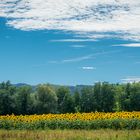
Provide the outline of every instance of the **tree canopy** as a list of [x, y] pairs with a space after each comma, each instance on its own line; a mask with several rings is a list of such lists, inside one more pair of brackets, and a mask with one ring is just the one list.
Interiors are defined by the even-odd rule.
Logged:
[[21, 86], [19, 87], [14, 85], [9, 82], [11, 81], [6, 81], [8, 82], [4, 82], [0, 83], [0, 115], [12, 114], [13, 113], [18, 115], [23, 114], [23, 115], [28, 114], [34, 114], [57, 113], [63, 113], [86, 112], [96, 112], [94, 111], [103, 112], [128, 111], [140, 111], [140, 83], [116, 84], [111, 84], [107, 82], [99, 82], [95, 84], [92, 86], [82, 86], [84, 87], [79, 89], [77, 88], [76, 87], [74, 92], [70, 92], [70, 87], [62, 86], [53, 86], [49, 84], [45, 84], [39, 85], [35, 87], [29, 86]]

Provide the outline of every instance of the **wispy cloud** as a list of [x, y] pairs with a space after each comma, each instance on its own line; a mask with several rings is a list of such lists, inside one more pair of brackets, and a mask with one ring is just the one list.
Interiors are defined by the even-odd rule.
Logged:
[[50, 42], [93, 42], [97, 40], [94, 39], [61, 39], [57, 40], [50, 40]]
[[92, 54], [88, 54], [83, 56], [70, 58], [58, 61], [56, 60], [49, 61], [48, 63], [58, 63], [56, 64], [61, 63], [65, 63], [78, 62], [82, 61], [89, 60], [93, 59], [100, 55], [104, 55], [113, 53], [117, 53], [121, 51], [100, 51], [102, 52], [97, 52]]
[[138, 47], [136, 48], [140, 47], [140, 43], [131, 43], [127, 44], [120, 44], [114, 45], [112, 46], [117, 46], [130, 47]]
[[78, 62], [87, 60], [94, 59], [95, 58], [93, 54], [90, 54], [88, 55], [77, 57], [70, 58], [58, 61], [54, 60], [53, 61], [49, 61], [48, 63], [55, 64], [67, 63]]
[[94, 58], [92, 54], [90, 55], [88, 55], [80, 57], [67, 59], [61, 61], [61, 63], [75, 62], [79, 62], [85, 60], [93, 59]]
[[129, 76], [123, 79], [120, 80], [124, 83], [129, 83], [140, 82], [140, 75], [139, 77], [135, 76]]
[[76, 48], [85, 48], [87, 46], [83, 45], [72, 45], [69, 47]]
[[[82, 0], [0, 0], [0, 17], [4, 17], [7, 18], [7, 25], [11, 26], [18, 29], [25, 30], [42, 30], [46, 29], [49, 30], [53, 29], [54, 30], [73, 31], [76, 33], [78, 32], [90, 34], [94, 38], [105, 38], [104, 33], [111, 32], [117, 33], [119, 38], [136, 40], [140, 40], [140, 25], [139, 27], [140, 19], [140, 1], [138, 0]], [[101, 33], [97, 36], [94, 36], [95, 33]], [[113, 34], [111, 34], [111, 38], [116, 36]]]
[[84, 70], [96, 70], [96, 67], [89, 66], [85, 66], [81, 68]]

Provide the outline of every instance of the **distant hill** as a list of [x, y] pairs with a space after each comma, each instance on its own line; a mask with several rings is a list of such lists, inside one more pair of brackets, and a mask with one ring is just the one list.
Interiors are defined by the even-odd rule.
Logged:
[[14, 86], [19, 87], [27, 86], [31, 86], [34, 91], [36, 89], [37, 85], [31, 85], [24, 83], [16, 83], [18, 84], [14, 84]]
[[18, 83], [16, 84], [13, 85], [17, 87], [27, 86], [31, 86], [31, 85], [24, 83]]
[[[72, 95], [75, 91], [76, 90], [80, 91], [82, 89], [86, 87], [90, 87], [93, 85], [80, 85], [72, 86], [68, 86], [66, 84], [66, 88], [67, 87], [71, 90], [70, 91]], [[31, 86], [33, 90], [34, 88], [35, 90], [38, 85], [30, 85], [26, 83], [18, 83], [13, 85], [17, 87], [27, 86]], [[63, 85], [57, 85], [49, 84], [51, 85], [57, 89], [58, 88], [62, 86]]]

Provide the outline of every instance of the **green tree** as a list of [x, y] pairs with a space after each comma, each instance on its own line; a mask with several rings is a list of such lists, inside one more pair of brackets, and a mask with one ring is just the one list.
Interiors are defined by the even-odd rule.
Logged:
[[101, 90], [102, 94], [102, 111], [107, 112], [112, 112], [114, 107], [115, 99], [115, 95], [114, 90], [112, 85], [106, 82], [103, 82], [102, 85], [102, 92]]
[[81, 112], [88, 112], [95, 111], [95, 104], [94, 95], [93, 91], [91, 87], [86, 87], [82, 89], [81, 92], [81, 104], [80, 102], [81, 108]]
[[15, 114], [23, 114], [23, 115], [27, 114], [31, 114], [31, 109], [32, 111], [31, 105], [32, 107], [31, 102], [31, 100], [30, 95], [32, 91], [31, 87], [29, 86], [25, 86], [21, 87], [17, 89], [17, 93], [15, 95], [15, 100], [17, 113]]
[[131, 88], [131, 84], [130, 83], [126, 83], [128, 84], [124, 85], [124, 94], [121, 95], [121, 100], [120, 98], [121, 104], [121, 106], [123, 111], [131, 111], [130, 100]]
[[53, 88], [49, 85], [43, 84], [45, 85], [39, 85], [39, 87], [37, 89], [36, 98], [36, 102], [35, 104], [36, 110], [38, 114], [49, 113], [54, 113], [56, 112], [57, 104], [57, 97], [55, 92]]
[[115, 100], [114, 103], [115, 101], [114, 105], [115, 103], [114, 107], [114, 111], [118, 111], [117, 112], [124, 110], [122, 108], [122, 102], [124, 101], [123, 98], [124, 94], [125, 96], [125, 92], [123, 86], [119, 84], [115, 85], [114, 86]]
[[74, 103], [75, 112], [80, 112], [81, 110], [80, 105], [81, 99], [80, 94], [78, 90], [77, 89], [74, 93], [73, 97]]
[[102, 86], [100, 82], [96, 83], [95, 84], [93, 88], [94, 90], [95, 106], [95, 111], [101, 112], [102, 110]]
[[12, 97], [14, 93], [16, 90], [16, 88], [15, 87], [11, 85], [10, 81], [6, 81], [8, 82], [2, 82], [0, 85], [0, 114], [3, 115], [10, 114], [14, 113], [14, 102], [13, 97]]
[[131, 86], [130, 100], [130, 108], [131, 106], [130, 110], [133, 111], [140, 111], [140, 83], [133, 83]]
[[58, 102], [58, 106], [57, 111], [58, 109], [58, 113], [69, 113], [67, 112], [71, 113], [69, 112], [74, 112], [74, 102], [72, 96], [71, 96], [69, 88], [63, 86], [58, 88], [56, 94], [57, 92]]

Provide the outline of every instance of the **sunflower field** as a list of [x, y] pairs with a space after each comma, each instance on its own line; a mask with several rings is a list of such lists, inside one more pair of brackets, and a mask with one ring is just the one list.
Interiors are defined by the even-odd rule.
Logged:
[[23, 130], [27, 129], [29, 130], [33, 130], [56, 129], [88, 129], [86, 130], [95, 129], [140, 129], [140, 112], [124, 112], [108, 113], [104, 113], [97, 112], [93, 113], [76, 113], [72, 114], [66, 113], [68, 114], [53, 114], [33, 115], [21, 115], [17, 116], [13, 114], [14, 115], [10, 115], [0, 116], [0, 129], [15, 130]]

